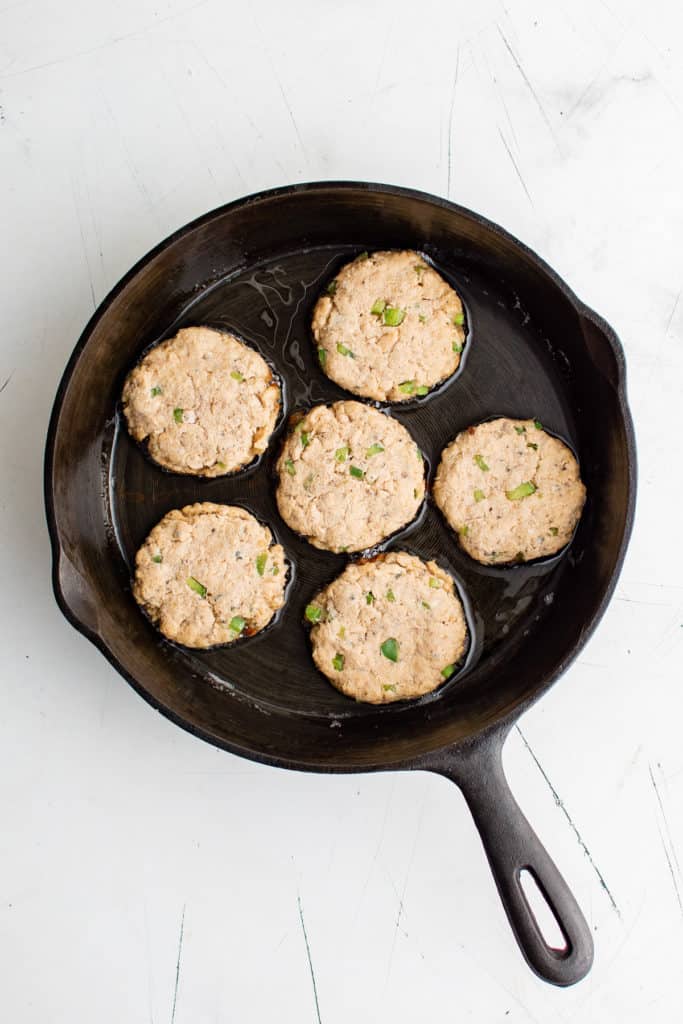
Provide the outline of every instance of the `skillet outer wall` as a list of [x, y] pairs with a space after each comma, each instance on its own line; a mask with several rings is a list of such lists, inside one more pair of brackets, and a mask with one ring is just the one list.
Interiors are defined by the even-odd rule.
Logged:
[[[628, 482], [627, 502], [621, 539], [613, 563], [611, 576], [595, 609], [583, 624], [578, 640], [557, 662], [554, 671], [544, 676], [526, 696], [478, 730], [482, 737], [499, 729], [505, 730], [566, 670], [595, 629], [613, 593], [632, 527], [635, 503], [636, 459], [634, 432], [626, 397], [624, 356], [616, 334], [605, 321], [579, 301], [557, 274], [529, 249], [502, 229], [480, 216], [441, 199], [407, 189], [349, 182], [319, 182], [264, 192], [229, 204], [201, 217], [172, 235], [149, 253], [123, 278], [102, 303], [85, 328], [62, 377], [52, 414], [47, 439], [45, 463], [45, 501], [53, 555], [53, 586], [59, 607], [71, 624], [94, 643], [137, 692], [172, 721], [212, 744], [257, 761], [290, 769], [341, 772], [427, 767], [429, 760], [440, 752], [458, 745], [458, 741], [434, 746], [408, 757], [389, 754], [374, 761], [352, 762], [343, 753], [324, 759], [284, 756], [275, 751], [238, 744], [200, 727], [157, 700], [124, 666], [107, 645], [98, 631], [96, 622], [89, 622], [79, 603], [87, 604], [87, 595], [82, 592], [80, 579], [70, 573], [60, 537], [54, 491], [54, 455], [58, 439], [60, 411], [79, 358], [94, 330], [114, 302], [142, 269], [174, 243], [231, 211], [304, 193], [313, 194], [337, 190], [343, 197], [354, 191], [430, 204], [467, 220], [508, 247], [513, 247], [534, 270], [548, 280], [574, 309], [582, 325], [584, 336], [605, 361], [605, 372], [612, 375], [623, 429]], [[603, 351], [605, 343], [612, 358]]]

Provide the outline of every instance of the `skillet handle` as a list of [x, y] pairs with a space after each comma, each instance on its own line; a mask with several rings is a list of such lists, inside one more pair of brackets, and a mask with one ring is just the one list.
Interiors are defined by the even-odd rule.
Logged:
[[[505, 734], [496, 734], [474, 745], [461, 756], [460, 751], [451, 761], [448, 756], [432, 765], [432, 769], [456, 782], [463, 792], [482, 840], [501, 899], [519, 946], [530, 967], [544, 980], [559, 986], [569, 986], [583, 979], [590, 969], [593, 959], [593, 942], [589, 927], [573, 895], [513, 797], [503, 771], [501, 753]], [[520, 873], [525, 869], [530, 872], [554, 916], [565, 940], [565, 949], [553, 949], [545, 940], [521, 885]]]

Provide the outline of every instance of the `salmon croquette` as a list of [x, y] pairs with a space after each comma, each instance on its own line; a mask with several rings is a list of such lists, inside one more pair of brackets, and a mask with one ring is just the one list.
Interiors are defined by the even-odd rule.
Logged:
[[523, 562], [555, 554], [569, 542], [582, 513], [586, 495], [575, 456], [565, 443], [546, 432], [538, 420], [500, 418], [470, 428], [460, 433], [442, 454], [433, 490], [435, 500], [450, 525], [457, 533], [460, 545], [474, 559], [485, 564]]
[[284, 603], [288, 568], [283, 548], [275, 542], [270, 530], [242, 508], [205, 502], [171, 511], [153, 528], [136, 555], [133, 593], [137, 602], [165, 637], [188, 647], [203, 648], [229, 644], [244, 636], [250, 636], [265, 628]]
[[279, 511], [286, 523], [316, 547], [336, 552], [357, 552], [374, 546], [407, 524], [415, 517], [425, 495], [425, 473], [421, 452], [406, 428], [390, 416], [370, 406], [354, 401], [341, 401], [329, 406], [315, 406], [299, 421], [286, 439], [277, 464], [278, 475], [277, 500]]
[[359, 257], [342, 268], [315, 306], [312, 325], [320, 365], [330, 379], [355, 394], [379, 401], [404, 402], [424, 395], [455, 372], [459, 364], [465, 341], [465, 316], [459, 295], [422, 256], [412, 251], [385, 251]]
[[314, 663], [337, 689], [356, 700], [377, 704], [418, 697], [434, 690], [454, 675], [466, 651], [468, 632], [463, 608], [451, 576], [437, 565], [401, 551], [381, 555], [370, 561], [350, 564], [338, 578], [316, 596], [306, 608], [306, 619], [312, 624], [311, 637]]
[[247, 465], [265, 450], [276, 423], [281, 404], [280, 388], [268, 364], [258, 353], [230, 334], [205, 327], [189, 327], [151, 349], [128, 375], [123, 390], [123, 409], [129, 432], [136, 441], [145, 443], [152, 459], [169, 471], [206, 477], [218, 477], [235, 471]]

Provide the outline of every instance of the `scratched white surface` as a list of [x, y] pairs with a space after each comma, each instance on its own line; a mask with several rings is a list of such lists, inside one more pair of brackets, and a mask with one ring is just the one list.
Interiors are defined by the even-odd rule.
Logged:
[[[7, 1024], [134, 1024], [411, 1022], [675, 1022], [682, 1016], [683, 858], [683, 569], [680, 411], [683, 375], [683, 16], [672, 0], [610, 0], [391, 3], [137, 0], [108, 4], [84, 0], [1, 0], [0, 15], [0, 480], [2, 670], [0, 688], [0, 1005]], [[60, 616], [51, 595], [41, 489], [41, 458], [49, 411], [60, 374], [85, 320], [118, 278], [157, 241], [196, 215], [244, 193], [292, 181], [324, 178], [380, 179], [447, 195], [503, 224], [543, 255], [618, 331], [626, 348], [641, 467], [637, 528], [616, 596], [597, 634], [566, 677], [524, 719], [505, 750], [512, 788], [574, 889], [595, 931], [596, 962], [589, 979], [570, 991], [555, 990], [530, 975], [514, 944], [464, 801], [447, 781], [422, 774], [318, 778], [256, 766], [204, 745], [155, 714]]]

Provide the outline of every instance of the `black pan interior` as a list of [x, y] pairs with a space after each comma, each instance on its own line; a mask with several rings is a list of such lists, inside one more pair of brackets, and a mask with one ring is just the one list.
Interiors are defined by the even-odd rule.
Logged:
[[[321, 186], [269, 195], [216, 212], [173, 239], [136, 268], [88, 329], [65, 385], [55, 431], [49, 483], [62, 550], [56, 574], [70, 612], [147, 697], [177, 720], [217, 743], [257, 757], [328, 768], [392, 764], [473, 734], [516, 708], [549, 684], [583, 639], [609, 587], [626, 526], [629, 492], [626, 428], [620, 403], [618, 357], [572, 296], [518, 244], [467, 212], [414, 194], [352, 186]], [[302, 620], [304, 607], [316, 591], [341, 571], [347, 557], [317, 551], [280, 520], [274, 497], [274, 463], [286, 422], [282, 421], [267, 455], [249, 470], [228, 478], [204, 480], [162, 472], [127, 435], [117, 403], [124, 375], [145, 348], [182, 327], [202, 322], [234, 331], [256, 346], [277, 370], [284, 384], [285, 413], [349, 396], [324, 376], [313, 353], [309, 325], [315, 299], [340, 266], [362, 250], [401, 247], [419, 249], [458, 290], [466, 306], [468, 333], [462, 368], [433, 396], [390, 410], [410, 431], [424, 453], [432, 481], [441, 449], [465, 426], [497, 415], [536, 417], [577, 451], [590, 497], [574, 541], [559, 557], [527, 566], [484, 568], [467, 557], [429, 498], [417, 521], [385, 545], [435, 559], [456, 577], [467, 606], [471, 637], [470, 652], [460, 671], [435, 694], [421, 700], [377, 708], [352, 702], [335, 691], [313, 666]], [[240, 504], [271, 525], [293, 567], [286, 608], [263, 634], [224, 649], [195, 653], [165, 642], [140, 613], [130, 593], [130, 572], [135, 552], [152, 526], [171, 508], [206, 500]]]

